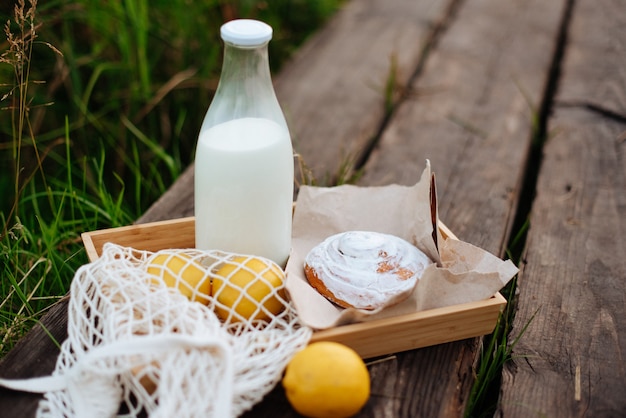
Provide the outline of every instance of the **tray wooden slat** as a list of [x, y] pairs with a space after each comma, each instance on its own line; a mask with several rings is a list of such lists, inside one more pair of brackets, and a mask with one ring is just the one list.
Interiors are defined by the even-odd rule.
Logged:
[[[195, 248], [195, 222], [193, 217], [187, 217], [173, 220], [159, 221], [146, 224], [138, 224], [103, 230], [87, 232], [81, 234], [89, 260], [93, 261], [100, 257], [103, 246], [106, 242], [112, 242], [124, 246], [150, 251], [156, 251], [168, 248]], [[141, 247], [132, 247], [137, 245]]]
[[397, 318], [389, 318], [376, 321], [347, 325], [314, 333], [311, 341], [332, 341], [339, 342], [352, 347], [364, 358], [368, 358], [405, 351], [409, 348], [414, 349], [480, 336], [491, 333], [494, 328], [500, 313], [507, 302], [501, 294], [497, 292], [495, 296], [485, 301], [474, 302], [407, 314]]

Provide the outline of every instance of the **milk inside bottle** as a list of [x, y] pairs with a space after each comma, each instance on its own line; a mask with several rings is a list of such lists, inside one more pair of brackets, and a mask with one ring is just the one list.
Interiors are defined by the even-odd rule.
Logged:
[[273, 121], [260, 118], [241, 118], [222, 123], [201, 132], [197, 147], [197, 160], [203, 161], [195, 167], [196, 185], [196, 248], [217, 249], [264, 256], [282, 265], [286, 262], [291, 242], [291, 211], [293, 187], [293, 157], [287, 130]]
[[222, 26], [221, 35], [224, 42], [224, 59], [219, 84], [200, 131], [196, 150], [194, 187], [196, 247], [200, 249], [214, 249], [266, 257], [285, 267], [291, 246], [291, 231], [294, 165], [292, 145], [288, 128], [274, 92], [270, 74], [267, 46], [272, 34], [271, 27], [259, 21], [243, 19], [229, 22]]

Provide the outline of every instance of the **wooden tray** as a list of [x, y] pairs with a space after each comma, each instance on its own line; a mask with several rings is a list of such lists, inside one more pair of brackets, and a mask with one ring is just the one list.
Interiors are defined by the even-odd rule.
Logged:
[[[461, 304], [448, 307], [422, 311], [390, 318], [342, 326], [330, 329], [318, 331], [313, 334], [312, 341], [336, 341], [352, 347], [364, 358], [369, 358], [488, 334], [493, 331], [500, 313], [506, 304], [506, 300], [499, 292], [492, 297], [483, 301]], [[83, 233], [82, 238], [90, 261], [96, 260], [101, 253], [104, 243], [109, 242], [141, 250], [154, 251], [171, 248], [195, 248], [195, 221], [193, 217], [107, 229]], [[444, 236], [455, 237], [442, 223], [440, 228]]]

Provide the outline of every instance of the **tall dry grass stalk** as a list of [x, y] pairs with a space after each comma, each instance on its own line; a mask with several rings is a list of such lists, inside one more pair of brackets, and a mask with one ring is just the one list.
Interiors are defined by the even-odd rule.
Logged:
[[[13, 203], [0, 237], [6, 235], [10, 219], [19, 217], [18, 204], [21, 194], [28, 181], [42, 166], [42, 156], [38, 149], [36, 140], [29, 117], [31, 110], [32, 96], [31, 92], [32, 86], [44, 82], [30, 79], [31, 62], [34, 44], [39, 43], [45, 45], [56, 53], [62, 55], [60, 51], [48, 42], [37, 42], [37, 33], [38, 25], [36, 18], [37, 0], [28, 0], [28, 7], [25, 0], [18, 0], [14, 7], [13, 21], [9, 20], [5, 23], [4, 31], [8, 47], [0, 56], [0, 64], [6, 64], [12, 67], [14, 78], [12, 84], [4, 84], [0, 86], [8, 90], [2, 95], [0, 100], [3, 104], [2, 111], [9, 111], [11, 115], [11, 145], [13, 157], [13, 164], [12, 171], [14, 178]], [[23, 150], [27, 145], [31, 145], [31, 151], [34, 156], [35, 167], [24, 167]], [[45, 184], [45, 178], [42, 171], [42, 180]]]

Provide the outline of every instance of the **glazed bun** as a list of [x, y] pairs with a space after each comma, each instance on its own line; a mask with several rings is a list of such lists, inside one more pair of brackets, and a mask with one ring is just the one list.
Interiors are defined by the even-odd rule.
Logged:
[[345, 308], [349, 307], [370, 310], [396, 303], [408, 297], [427, 266], [433, 263], [424, 253], [408, 242], [394, 235], [365, 231], [350, 231], [332, 235], [311, 250], [306, 257], [304, 267], [306, 278], [310, 284], [329, 300]]

